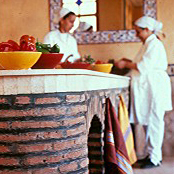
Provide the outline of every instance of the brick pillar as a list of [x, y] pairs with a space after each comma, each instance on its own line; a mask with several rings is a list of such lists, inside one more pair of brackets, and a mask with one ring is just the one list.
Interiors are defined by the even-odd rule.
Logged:
[[7, 174], [47, 174], [75, 172], [76, 173], [86, 173], [88, 169], [87, 145], [86, 124], [85, 114], [87, 110], [84, 94], [82, 93], [71, 95], [64, 93], [59, 93], [57, 94], [19, 95], [9, 96], [0, 96], [0, 173]]

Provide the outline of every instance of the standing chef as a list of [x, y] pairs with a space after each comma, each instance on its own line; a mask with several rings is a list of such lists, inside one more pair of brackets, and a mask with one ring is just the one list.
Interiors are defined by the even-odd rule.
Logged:
[[143, 43], [142, 47], [135, 59], [135, 62], [129, 62], [122, 59], [120, 61], [116, 62], [116, 66], [120, 68], [128, 68], [132, 69], [131, 74], [132, 79], [131, 82], [131, 97], [130, 118], [130, 122], [136, 124], [138, 123], [147, 127], [146, 136], [146, 141], [145, 150], [146, 154], [144, 159], [138, 160], [141, 168], [147, 168], [156, 167], [160, 165], [162, 161], [162, 147], [164, 132], [164, 115], [166, 110], [172, 110], [171, 88], [171, 84], [170, 79], [166, 71], [168, 66], [166, 52], [162, 42], [157, 36], [162, 28], [162, 23], [150, 17], [144, 16], [135, 21], [135, 27], [136, 33]]
[[90, 24], [86, 22], [80, 22], [78, 28], [74, 31], [75, 33], [78, 32], [93, 32], [93, 26]]
[[44, 43], [49, 44], [52, 46], [55, 44], [58, 44], [60, 48], [60, 52], [64, 54], [63, 58], [62, 58], [61, 62], [64, 62], [67, 57], [71, 57], [68, 60], [68, 61], [73, 62], [81, 57], [78, 51], [77, 42], [75, 39], [69, 32], [72, 28], [74, 25], [74, 24], [76, 17], [75, 13], [66, 8], [63, 8], [60, 10], [59, 27], [57, 30], [51, 31], [44, 37]]

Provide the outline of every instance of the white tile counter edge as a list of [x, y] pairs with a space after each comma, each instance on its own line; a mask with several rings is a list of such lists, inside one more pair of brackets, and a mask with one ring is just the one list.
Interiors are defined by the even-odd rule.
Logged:
[[121, 88], [128, 87], [130, 78], [129, 77], [121, 76], [94, 71], [90, 70], [72, 69], [36, 69], [34, 70], [0, 70], [0, 95], [24, 94], [50, 93], [61, 92], [72, 92], [87, 91], [104, 89]]

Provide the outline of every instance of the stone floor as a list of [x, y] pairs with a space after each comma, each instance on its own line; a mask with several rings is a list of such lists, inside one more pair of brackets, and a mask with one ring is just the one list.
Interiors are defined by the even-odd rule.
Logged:
[[158, 167], [150, 169], [143, 169], [133, 168], [134, 174], [174, 174], [174, 157], [165, 157], [163, 160], [162, 165]]

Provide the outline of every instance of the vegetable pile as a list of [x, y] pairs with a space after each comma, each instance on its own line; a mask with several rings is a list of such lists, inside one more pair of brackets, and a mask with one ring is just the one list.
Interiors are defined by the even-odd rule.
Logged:
[[79, 62], [83, 62], [91, 64], [95, 63], [95, 61], [92, 57], [91, 59], [91, 55], [86, 56], [86, 54], [84, 57], [80, 58]]
[[9, 40], [6, 42], [1, 42], [0, 45], [0, 52], [17, 51], [36, 51], [44, 53], [59, 53], [60, 51], [60, 49], [58, 45], [56, 44], [51, 47], [51, 45], [49, 44], [44, 44], [40, 42], [36, 41], [36, 39], [32, 36], [27, 35], [23, 35], [23, 37], [22, 35], [19, 41], [19, 44], [13, 40]]
[[35, 40], [36, 39], [32, 36], [27, 35], [23, 35], [20, 39], [20, 44], [19, 44], [16, 42], [12, 40], [8, 40], [7, 42], [1, 42], [0, 45], [0, 50], [1, 52], [16, 51], [36, 51]]
[[107, 64], [105, 62], [100, 60], [96, 60], [91, 57], [91, 55], [86, 56], [85, 54], [85, 56], [79, 59], [78, 62], [82, 62], [92, 64]]

